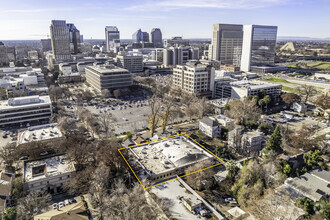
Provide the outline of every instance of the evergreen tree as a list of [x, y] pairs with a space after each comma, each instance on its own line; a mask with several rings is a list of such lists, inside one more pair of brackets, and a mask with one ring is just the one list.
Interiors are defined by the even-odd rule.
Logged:
[[268, 153], [269, 151], [273, 151], [278, 153], [279, 152], [281, 151], [282, 138], [279, 127], [277, 125], [274, 131], [269, 140], [265, 149], [265, 153]]

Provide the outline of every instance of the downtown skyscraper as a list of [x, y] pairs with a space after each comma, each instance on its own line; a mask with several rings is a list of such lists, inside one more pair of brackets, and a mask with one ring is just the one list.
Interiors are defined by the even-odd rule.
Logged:
[[212, 34], [212, 42], [209, 48], [209, 60], [217, 60], [221, 62], [221, 64], [227, 64], [240, 65], [241, 55], [242, 51], [243, 33], [243, 25], [231, 24], [214, 24]]
[[222, 64], [231, 64], [237, 66], [239, 66], [241, 71], [250, 71], [252, 66], [257, 66], [255, 67], [274, 65], [277, 33], [277, 26], [253, 25], [225, 24], [214, 24], [213, 27], [212, 38], [212, 42], [209, 48], [209, 60], [218, 60]]
[[105, 29], [106, 47], [107, 51], [109, 52], [114, 50], [115, 48], [120, 46], [120, 33], [117, 27], [115, 26], [106, 26]]
[[241, 71], [250, 71], [252, 66], [261, 66], [274, 65], [275, 61], [276, 44], [277, 34], [277, 26], [252, 25], [244, 25], [244, 31], [243, 44], [241, 66]]
[[158, 48], [162, 48], [163, 46], [162, 37], [162, 33], [160, 29], [158, 28], [153, 28], [151, 31], [150, 35], [151, 37], [151, 41], [157, 49]]
[[70, 42], [70, 37], [69, 26], [67, 25], [65, 20], [53, 20], [51, 21], [50, 30], [51, 40], [52, 50], [55, 61], [68, 61], [71, 59]]

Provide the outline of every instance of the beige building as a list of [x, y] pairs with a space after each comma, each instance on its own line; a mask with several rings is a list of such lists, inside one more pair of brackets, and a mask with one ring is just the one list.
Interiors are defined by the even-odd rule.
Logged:
[[243, 35], [243, 25], [229, 24], [214, 24], [212, 34], [212, 41], [209, 47], [209, 60], [217, 60], [221, 62], [221, 64], [233, 64], [239, 66], [240, 64], [242, 51]]
[[86, 67], [85, 71], [86, 73], [86, 81], [93, 87], [99, 91], [101, 91], [104, 89], [108, 89], [112, 90], [113, 89], [124, 88], [132, 85], [133, 83], [132, 78], [132, 74], [126, 69], [120, 68], [113, 65], [97, 65], [95, 66], [90, 66]]
[[192, 94], [196, 94], [200, 96], [206, 96], [211, 97], [213, 96], [215, 71], [213, 67], [198, 64], [196, 65], [192, 64], [192, 65], [189, 64], [184, 66], [178, 64], [173, 70], [173, 77], [172, 82], [173, 82], [172, 86], [176, 88], [180, 88], [181, 90]]
[[228, 145], [232, 152], [243, 154], [253, 154], [257, 153], [262, 150], [264, 139], [264, 135], [262, 132], [256, 131], [242, 132], [244, 131], [240, 128], [235, 128], [237, 129], [234, 129], [228, 133]]
[[30, 161], [24, 163], [23, 177], [24, 179], [24, 190], [29, 193], [34, 192], [41, 191], [45, 191], [54, 194], [61, 192], [64, 185], [70, 181], [76, 170], [73, 162], [68, 161], [64, 155], [56, 156], [48, 157], [43, 159]]
[[117, 58], [117, 66], [125, 69], [132, 73], [136, 73], [144, 71], [143, 70], [143, 56], [137, 55], [138, 56], [123, 54], [121, 55], [117, 55], [116, 60]]
[[82, 201], [80, 201], [80, 202], [68, 205], [58, 209], [53, 210], [34, 216], [34, 220], [88, 220], [88, 214], [86, 210]]

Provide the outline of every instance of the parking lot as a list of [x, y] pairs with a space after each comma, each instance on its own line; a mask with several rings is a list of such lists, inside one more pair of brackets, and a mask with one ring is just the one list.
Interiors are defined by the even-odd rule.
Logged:
[[124, 132], [129, 131], [139, 130], [145, 128], [148, 124], [148, 116], [150, 112], [150, 108], [148, 105], [146, 100], [142, 100], [137, 103], [120, 102], [124, 104], [115, 106], [110, 104], [100, 106], [85, 106], [85, 108], [89, 110], [92, 114], [100, 115], [101, 114], [111, 114], [115, 121], [114, 125], [115, 133], [120, 134]]

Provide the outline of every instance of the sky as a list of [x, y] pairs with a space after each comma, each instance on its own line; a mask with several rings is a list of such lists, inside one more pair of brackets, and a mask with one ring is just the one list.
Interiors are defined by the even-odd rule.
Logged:
[[51, 20], [65, 20], [69, 23], [74, 23], [85, 39], [105, 39], [104, 26], [117, 26], [123, 39], [131, 39], [132, 34], [138, 29], [149, 32], [156, 27], [161, 28], [164, 38], [170, 38], [174, 36], [182, 36], [186, 38], [211, 38], [212, 24], [220, 23], [239, 24], [253, 24], [274, 25], [278, 26], [278, 36], [293, 36], [323, 38], [330, 38], [330, 0], [88, 0], [5, 0], [0, 0], [0, 40], [23, 40], [47, 38], [49, 34], [49, 27]]

